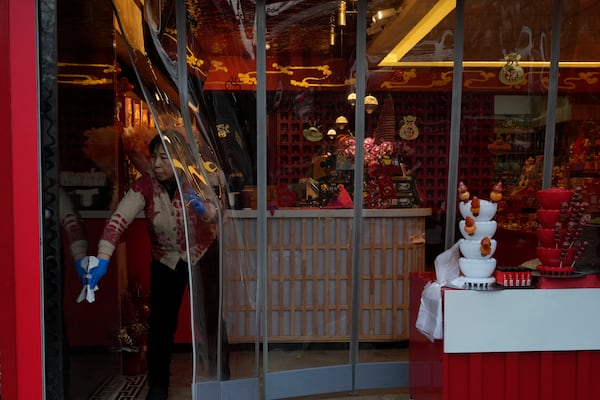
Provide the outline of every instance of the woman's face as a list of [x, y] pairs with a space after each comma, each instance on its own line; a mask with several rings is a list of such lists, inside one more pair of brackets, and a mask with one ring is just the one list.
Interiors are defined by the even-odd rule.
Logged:
[[174, 177], [173, 171], [169, 161], [169, 159], [163, 147], [164, 146], [157, 146], [154, 150], [151, 155], [151, 162], [152, 168], [157, 179], [162, 182], [172, 180]]

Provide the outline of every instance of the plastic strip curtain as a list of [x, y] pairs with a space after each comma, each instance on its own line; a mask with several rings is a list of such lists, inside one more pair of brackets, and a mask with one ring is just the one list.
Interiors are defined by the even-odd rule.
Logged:
[[[252, 153], [245, 144], [242, 131], [243, 119], [240, 115], [240, 98], [230, 92], [209, 92], [202, 90], [212, 62], [204, 55], [202, 37], [195, 36], [195, 29], [203, 22], [198, 18], [198, 8], [187, 9], [196, 2], [146, 0], [142, 14], [142, 26], [132, 22], [136, 18], [126, 18], [134, 2], [114, 2], [115, 16], [130, 59], [120, 61], [131, 64], [155, 125], [156, 134], [160, 134], [177, 178], [179, 193], [195, 192], [207, 205], [206, 214], [200, 218], [184, 196], [183, 218], [186, 222], [185, 237], [190, 278], [189, 282], [194, 360], [193, 382], [230, 379], [255, 376], [257, 368], [246, 365], [243, 369], [230, 366], [229, 353], [230, 333], [241, 336], [240, 332], [256, 334], [257, 328], [253, 319], [244, 317], [230, 309], [232, 305], [245, 304], [247, 314], [256, 314], [256, 270], [255, 259], [246, 249], [246, 237], [238, 218], [233, 218], [230, 209], [238, 206], [234, 193], [244, 185], [252, 185], [255, 181], [251, 161]], [[194, 249], [213, 229], [217, 234], [218, 251], [209, 251], [199, 259]], [[127, 154], [141, 173], [152, 173], [144, 157], [139, 154]], [[135, 48], [130, 38], [139, 37], [139, 31], [144, 33], [143, 48]], [[153, 136], [133, 128], [133, 132], [123, 132], [141, 137]], [[254, 102], [254, 92], [243, 94], [246, 104]], [[211, 8], [210, 2], [204, 2], [202, 7]], [[213, 205], [216, 211], [213, 215], [209, 214]], [[252, 131], [255, 126], [243, 126]]]

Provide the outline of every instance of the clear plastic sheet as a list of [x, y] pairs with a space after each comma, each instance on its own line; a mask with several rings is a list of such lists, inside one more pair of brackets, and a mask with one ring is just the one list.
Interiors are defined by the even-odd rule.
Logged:
[[[128, 52], [128, 59], [123, 61], [131, 64], [155, 125], [156, 131], [161, 137], [177, 177], [179, 190], [185, 192], [191, 190], [201, 198], [206, 206], [206, 212], [200, 218], [184, 196], [184, 217], [187, 221], [186, 241], [188, 249], [193, 249], [196, 241], [204, 235], [208, 220], [217, 233], [218, 251], [208, 252], [194, 265], [189, 261], [191, 313], [194, 355], [193, 382], [257, 376], [256, 366], [246, 365], [242, 368], [231, 368], [229, 338], [237, 332], [239, 323], [251, 325], [250, 330], [256, 332], [254, 319], [237, 317], [228, 309], [231, 304], [245, 303], [248, 315], [255, 315], [256, 301], [256, 269], [254, 258], [243, 250], [245, 239], [237, 220], [229, 212], [237, 198], [229, 193], [238, 189], [236, 185], [253, 184], [255, 179], [251, 159], [255, 152], [247, 147], [240, 132], [243, 128], [252, 130], [256, 128], [240, 118], [240, 108], [235, 95], [231, 93], [209, 93], [203, 89], [212, 61], [205, 56], [202, 46], [211, 45], [194, 36], [194, 25], [201, 23], [190, 4], [179, 2], [146, 1], [142, 14], [142, 27], [127, 8], [115, 3], [115, 12], [121, 33]], [[144, 165], [144, 157], [139, 154], [129, 154], [132, 159], [139, 158], [136, 165]], [[143, 50], [136, 46], [136, 39], [143, 39]], [[255, 93], [245, 93], [246, 98], [253, 98]], [[193, 254], [188, 254], [188, 260], [196, 260]], [[232, 370], [236, 371], [236, 376], [230, 376]]]

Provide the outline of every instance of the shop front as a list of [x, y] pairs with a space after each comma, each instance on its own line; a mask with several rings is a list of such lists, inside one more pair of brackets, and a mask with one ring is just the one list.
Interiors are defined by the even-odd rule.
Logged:
[[[540, 302], [532, 313], [548, 315], [554, 289], [569, 300], [590, 294], [598, 271], [599, 166], [598, 71], [600, 60], [597, 1], [492, 4], [445, 1], [381, 1], [238, 2], [120, 1], [82, 5], [74, 0], [40, 3], [37, 10], [8, 2], [6, 48], [12, 60], [0, 78], [10, 90], [3, 108], [10, 125], [5, 157], [10, 197], [3, 199], [13, 215], [3, 234], [11, 247], [4, 294], [15, 329], [2, 335], [2, 396], [9, 398], [86, 398], [117, 382], [140, 382], [138, 396], [145, 394], [151, 263], [161, 239], [147, 226], [151, 210], [141, 208], [125, 225], [98, 289], [91, 298], [74, 267], [84, 256], [99, 257], [106, 223], [126, 194], [144, 177], [157, 175], [147, 146], [158, 134], [176, 180], [173, 193], [182, 193], [180, 205], [182, 255], [189, 272], [173, 347], [190, 361], [182, 379], [193, 399], [275, 399], [381, 390], [418, 396], [441, 383], [454, 390], [444, 363], [467, 362], [456, 354], [476, 353], [478, 365], [487, 365], [487, 354], [518, 351], [561, 357], [571, 350], [585, 353], [578, 367], [594, 364], [596, 344], [591, 337], [592, 325], [578, 338], [579, 348], [564, 347], [568, 340], [548, 332], [547, 347], [535, 347], [528, 337], [510, 335], [524, 315], [512, 315], [499, 340], [464, 339], [463, 303], [502, 310], [504, 303]], [[447, 320], [445, 341], [425, 342], [415, 327], [421, 289], [431, 279], [436, 257], [468, 236], [473, 224], [494, 226], [484, 259], [495, 261], [490, 274], [444, 291]], [[577, 227], [564, 223], [565, 232], [542, 223], [537, 192], [550, 187], [578, 192]], [[200, 224], [208, 221], [219, 242], [209, 278], [191, 262]], [[539, 248], [563, 248], [566, 241], [579, 251], [556, 277], [538, 268]], [[511, 293], [497, 273], [511, 266], [536, 275], [535, 284]], [[494, 214], [468, 220], [462, 210], [466, 203], [494, 203]], [[33, 385], [24, 385], [24, 364], [39, 372]], [[544, 244], [540, 227], [558, 236]], [[563, 218], [574, 218], [574, 206], [564, 210]], [[15, 23], [31, 13], [31, 25]], [[507, 394], [521, 391], [503, 382]], [[97, 366], [95, 375], [84, 372], [89, 364]]]

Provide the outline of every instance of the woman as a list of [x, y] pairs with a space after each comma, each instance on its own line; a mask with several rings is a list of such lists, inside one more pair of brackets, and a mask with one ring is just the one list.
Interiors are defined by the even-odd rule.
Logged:
[[[188, 254], [190, 263], [199, 274], [202, 296], [198, 299], [201, 304], [200, 326], [205, 327], [207, 337], [202, 337], [202, 344], [207, 343], [206, 351], [211, 375], [216, 372], [217, 333], [219, 318], [218, 308], [219, 292], [219, 247], [215, 222], [218, 210], [211, 202], [201, 199], [185, 182], [181, 183], [187, 213], [183, 212], [182, 201], [172, 167], [160, 137], [156, 136], [149, 144], [151, 159], [151, 171], [137, 179], [121, 201], [105, 227], [98, 246], [98, 267], [89, 271], [89, 285], [94, 289], [98, 281], [105, 273], [111, 256], [122, 234], [141, 211], [145, 213], [151, 244], [151, 256], [150, 311], [147, 350], [149, 391], [147, 399], [167, 399], [169, 385], [171, 356], [181, 303], [188, 280]], [[229, 373], [227, 337], [224, 333], [222, 377], [228, 379]], [[83, 280], [86, 272], [77, 268]], [[185, 144], [178, 135], [175, 140]], [[162, 137], [167, 143], [171, 140], [166, 136]], [[186, 226], [188, 235], [186, 241]]]

